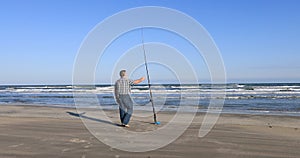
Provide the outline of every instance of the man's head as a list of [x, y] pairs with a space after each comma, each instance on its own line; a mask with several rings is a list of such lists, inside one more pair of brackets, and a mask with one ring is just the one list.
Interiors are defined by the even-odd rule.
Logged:
[[122, 77], [126, 76], [126, 70], [121, 70], [120, 73], [120, 77]]

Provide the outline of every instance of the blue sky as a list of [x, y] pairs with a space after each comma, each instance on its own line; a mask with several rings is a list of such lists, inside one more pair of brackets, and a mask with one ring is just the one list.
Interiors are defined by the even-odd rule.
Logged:
[[[300, 2], [296, 0], [242, 0], [183, 1], [175, 0], [123, 1], [109, 0], [105, 1], [53, 0], [0, 0], [0, 67], [1, 73], [0, 84], [68, 84], [72, 82], [72, 74], [74, 61], [81, 43], [90, 30], [94, 28], [97, 24], [106, 18], [120, 11], [134, 7], [147, 6], [159, 6], [172, 8], [188, 14], [202, 24], [212, 37], [217, 45], [223, 58], [229, 82], [299, 82], [300, 76], [300, 9]], [[145, 42], [162, 42], [170, 36], [166, 33], [165, 38], [161, 38], [149, 30], [145, 30]], [[196, 70], [199, 74], [200, 81], [207, 81], [209, 77], [202, 64], [198, 64], [194, 61]], [[160, 77], [158, 68], [154, 68], [152, 74], [157, 81], [168, 80]], [[101, 67], [96, 77], [98, 82], [109, 82], [102, 74]], [[123, 37], [125, 39], [140, 35], [134, 32]], [[108, 53], [106, 61], [117, 57]], [[113, 64], [102, 62], [100, 66], [108, 67]], [[192, 55], [185, 54], [192, 61]], [[130, 44], [139, 44], [134, 42]]]

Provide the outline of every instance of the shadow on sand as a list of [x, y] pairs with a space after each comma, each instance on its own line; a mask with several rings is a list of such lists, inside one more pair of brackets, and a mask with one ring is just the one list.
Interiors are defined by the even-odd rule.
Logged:
[[122, 125], [115, 123], [104, 120], [99, 119], [87, 116], [83, 115], [85, 114], [85, 112], [81, 113], [76, 113], [68, 111], [66, 113], [70, 114], [69, 115], [85, 119], [88, 119], [94, 121], [108, 124], [116, 126], [122, 126]]

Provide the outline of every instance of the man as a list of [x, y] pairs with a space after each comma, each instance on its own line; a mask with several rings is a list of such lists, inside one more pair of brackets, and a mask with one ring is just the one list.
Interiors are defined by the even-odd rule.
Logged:
[[116, 81], [115, 86], [115, 93], [114, 91], [116, 101], [119, 105], [120, 118], [122, 126], [129, 128], [129, 126], [128, 124], [130, 120], [131, 116], [133, 112], [133, 102], [130, 95], [131, 93], [131, 86], [135, 84], [137, 84], [145, 80], [144, 76], [139, 79], [135, 80], [131, 80], [127, 78], [126, 70], [121, 70], [120, 73], [120, 79]]

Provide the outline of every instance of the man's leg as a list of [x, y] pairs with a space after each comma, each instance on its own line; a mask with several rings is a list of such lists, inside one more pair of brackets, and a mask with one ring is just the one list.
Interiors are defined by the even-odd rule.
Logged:
[[126, 95], [125, 97], [124, 95], [124, 100], [123, 100], [125, 104], [124, 103], [125, 107], [126, 105], [127, 111], [125, 114], [123, 121], [123, 122], [126, 126], [129, 122], [133, 112], [133, 103], [131, 99], [130, 95]]
[[124, 124], [123, 121], [124, 123], [125, 112], [123, 108], [119, 107], [120, 119], [121, 123]]
[[124, 97], [122, 96], [120, 96], [119, 110], [120, 116], [120, 120], [123, 125], [124, 123], [124, 119], [126, 114], [126, 110], [125, 106]]

